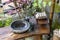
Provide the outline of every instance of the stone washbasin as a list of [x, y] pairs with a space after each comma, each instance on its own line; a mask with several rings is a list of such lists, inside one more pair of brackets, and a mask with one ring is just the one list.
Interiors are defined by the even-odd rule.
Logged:
[[18, 20], [13, 22], [12, 21], [11, 28], [14, 33], [23, 33], [27, 31], [30, 27], [30, 24], [26, 21]]

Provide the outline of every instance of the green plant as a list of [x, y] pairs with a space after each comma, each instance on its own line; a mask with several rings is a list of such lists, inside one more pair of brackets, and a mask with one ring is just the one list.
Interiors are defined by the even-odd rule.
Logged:
[[56, 18], [55, 22], [52, 23], [52, 27], [53, 31], [55, 29], [60, 29], [60, 24], [59, 24], [57, 19]]
[[3, 20], [4, 21], [0, 20], [0, 27], [4, 27], [5, 25], [5, 21]]
[[9, 18], [5, 20], [5, 26], [9, 26], [11, 24], [12, 20], [12, 18]]
[[37, 12], [41, 12], [42, 10], [41, 11], [42, 7], [42, 0], [38, 1], [40, 0], [34, 0], [33, 6], [36, 10]]
[[1, 19], [0, 22], [0, 27], [2, 27], [9, 26], [11, 23], [12, 22], [12, 18], [8, 18], [8, 19], [2, 21]]
[[56, 2], [55, 5], [55, 11], [56, 13], [60, 12], [60, 4], [59, 6]]

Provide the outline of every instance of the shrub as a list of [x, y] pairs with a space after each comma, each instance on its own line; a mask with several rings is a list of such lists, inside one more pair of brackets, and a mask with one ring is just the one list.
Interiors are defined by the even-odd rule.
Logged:
[[5, 20], [0, 20], [0, 27], [10, 26], [9, 25], [11, 24], [12, 20], [12, 18], [9, 18]]
[[3, 20], [4, 21], [0, 20], [0, 27], [4, 27], [5, 25], [5, 21]]
[[55, 22], [52, 23], [52, 27], [53, 31], [55, 29], [60, 29], [60, 22], [59, 24], [57, 19], [56, 18]]
[[5, 26], [9, 26], [11, 24], [12, 20], [12, 18], [9, 18], [5, 20]]

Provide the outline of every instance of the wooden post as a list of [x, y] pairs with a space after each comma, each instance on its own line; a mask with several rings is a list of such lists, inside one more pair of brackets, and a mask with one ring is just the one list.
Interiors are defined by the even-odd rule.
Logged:
[[55, 0], [52, 0], [51, 10], [50, 15], [50, 28], [52, 25], [53, 17], [55, 5]]
[[53, 17], [55, 5], [55, 0], [52, 0], [51, 10], [50, 15], [50, 26], [52, 23]]
[[[50, 21], [50, 33], [54, 34], [53, 33], [53, 31], [51, 27], [52, 27], [52, 24], [54, 12], [55, 4], [55, 0], [52, 0], [51, 10], [49, 19]], [[51, 37], [51, 35], [48, 36], [50, 36], [49, 40]]]
[[36, 35], [38, 36], [34, 36], [34, 40], [42, 40], [42, 35]]

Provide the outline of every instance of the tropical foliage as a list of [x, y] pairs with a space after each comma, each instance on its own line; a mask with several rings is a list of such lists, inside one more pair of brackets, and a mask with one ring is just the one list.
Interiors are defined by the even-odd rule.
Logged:
[[0, 27], [10, 26], [11, 22], [12, 22], [12, 18], [9, 18], [5, 20], [0, 20]]
[[60, 29], [60, 24], [56, 18], [55, 20], [52, 24], [52, 28], [53, 30], [56, 29]]

